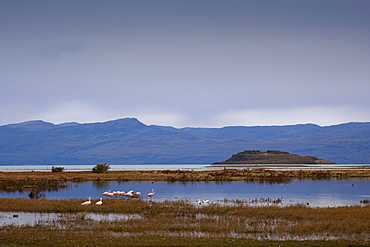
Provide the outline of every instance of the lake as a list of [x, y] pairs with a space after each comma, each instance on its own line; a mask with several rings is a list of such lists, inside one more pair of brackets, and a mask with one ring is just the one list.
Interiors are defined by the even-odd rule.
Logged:
[[[118, 190], [128, 192], [129, 190], [140, 191], [142, 194], [142, 199], [147, 200], [145, 195], [154, 189], [156, 193], [152, 201], [157, 201], [187, 199], [195, 203], [197, 199], [208, 200], [212, 203], [227, 203], [234, 200], [240, 200], [253, 205], [263, 204], [262, 205], [272, 204], [266, 199], [275, 199], [282, 198], [281, 205], [288, 205], [300, 203], [307, 204], [314, 207], [331, 207], [353, 205], [361, 205], [360, 201], [366, 199], [370, 199], [370, 179], [331, 179], [325, 180], [295, 179], [287, 183], [247, 182], [242, 181], [236, 182], [176, 182], [172, 183], [166, 182], [137, 181], [123, 182], [108, 182], [100, 183], [96, 182], [74, 183], [68, 183], [68, 188], [57, 191], [50, 191], [43, 192], [46, 199], [65, 199], [80, 198], [81, 202], [91, 197], [93, 202], [102, 197], [104, 201], [111, 199], [103, 196], [102, 193], [109, 190], [114, 191]], [[0, 197], [12, 198], [16, 198], [20, 197], [29, 198], [29, 191], [23, 192], [0, 192]]]

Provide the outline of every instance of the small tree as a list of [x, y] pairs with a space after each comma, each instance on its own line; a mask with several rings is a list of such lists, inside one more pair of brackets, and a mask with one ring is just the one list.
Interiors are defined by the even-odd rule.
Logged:
[[64, 167], [55, 167], [53, 165], [51, 171], [54, 172], [63, 172], [64, 171]]
[[105, 164], [98, 164], [94, 167], [93, 167], [92, 171], [94, 172], [92, 173], [103, 173], [107, 171], [109, 169], [110, 169], [109, 165]]

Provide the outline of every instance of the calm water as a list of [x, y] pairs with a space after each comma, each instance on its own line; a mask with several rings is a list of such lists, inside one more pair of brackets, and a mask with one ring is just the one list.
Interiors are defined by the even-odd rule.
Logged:
[[[154, 201], [185, 199], [189, 199], [195, 203], [197, 199], [203, 200], [207, 199], [214, 203], [222, 203], [224, 199], [233, 200], [237, 199], [241, 200], [250, 201], [251, 199], [268, 198], [274, 199], [283, 198], [282, 205], [302, 203], [309, 203], [311, 206], [330, 207], [350, 205], [360, 205], [360, 201], [366, 199], [370, 199], [370, 180], [361, 180], [357, 179], [349, 180], [301, 180], [297, 179], [285, 184], [276, 184], [249, 182], [189, 182], [183, 183], [177, 182], [173, 183], [163, 182], [139, 182], [135, 181], [127, 182], [111, 182], [99, 183], [95, 182], [77, 183], [70, 183], [67, 189], [51, 192], [44, 192], [45, 198], [52, 199], [63, 199], [80, 198], [81, 202], [91, 197], [93, 201], [98, 200], [102, 196], [104, 201], [111, 199], [100, 195], [105, 191], [109, 190], [114, 191], [118, 190], [128, 192], [129, 190], [140, 191], [144, 200], [146, 199], [145, 195], [155, 189], [156, 194], [153, 198]], [[28, 198], [29, 192], [0, 192], [0, 197], [15, 198], [21, 197]]]

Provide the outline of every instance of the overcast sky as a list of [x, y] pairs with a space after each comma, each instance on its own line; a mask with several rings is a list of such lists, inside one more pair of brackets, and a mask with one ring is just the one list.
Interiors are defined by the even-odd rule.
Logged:
[[0, 0], [0, 125], [38, 119], [53, 123], [74, 122], [98, 122], [134, 116], [146, 124], [203, 127], [274, 125], [313, 123], [323, 126], [349, 122], [370, 122], [370, 0], [170, 0], [166, 1], [112, 0], [65, 0], [61, 1], [39, 0]]

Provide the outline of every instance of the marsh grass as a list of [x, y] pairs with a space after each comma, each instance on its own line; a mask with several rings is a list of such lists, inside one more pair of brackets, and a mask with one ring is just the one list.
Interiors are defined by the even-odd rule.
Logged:
[[[94, 205], [86, 206], [80, 206], [81, 200], [49, 200], [9, 199], [1, 198], [0, 203], [0, 211], [54, 212], [58, 212], [62, 215], [59, 219], [34, 225], [14, 226], [2, 226], [0, 230], [1, 244], [12, 235], [19, 231], [23, 231], [20, 242], [27, 242], [27, 246], [32, 245], [32, 240], [44, 242], [51, 241], [55, 238], [75, 238], [75, 241], [89, 241], [104, 233], [104, 237], [113, 243], [115, 239], [119, 243], [123, 239], [131, 239], [135, 243], [144, 243], [146, 238], [155, 239], [163, 244], [160, 239], [172, 238], [175, 243], [183, 243], [175, 239], [199, 242], [229, 239], [239, 243], [253, 240], [268, 241], [310, 241], [344, 243], [348, 241], [354, 243], [369, 244], [370, 238], [370, 206], [360, 206], [329, 208], [312, 208], [301, 205], [285, 206], [256, 206], [211, 204], [207, 206], [198, 206], [186, 200], [157, 202], [148, 202], [141, 200], [126, 200], [112, 199], [98, 207]], [[110, 221], [106, 220], [96, 221], [86, 216], [86, 212], [105, 213], [130, 214], [140, 215], [140, 217], [129, 218]], [[85, 237], [74, 235], [73, 231], [78, 232]], [[23, 235], [28, 235], [31, 240], [24, 239]], [[128, 244], [122, 241], [121, 245]], [[67, 246], [65, 245], [51, 245], [55, 246]]]
[[80, 172], [61, 172], [57, 173], [47, 172], [0, 172], [0, 182], [15, 181], [24, 185], [31, 184], [42, 185], [42, 183], [47, 184], [45, 181], [56, 184], [69, 181], [74, 182], [97, 181], [103, 182], [104, 181], [185, 181], [250, 181], [254, 182], [259, 181], [270, 181], [282, 183], [287, 182], [291, 179], [296, 178], [325, 179], [332, 178], [370, 178], [370, 170], [291, 170], [279, 171], [257, 168], [255, 169], [224, 169], [212, 171], [194, 171], [172, 170], [150, 171], [108, 171], [104, 173], [95, 173], [86, 171]]

